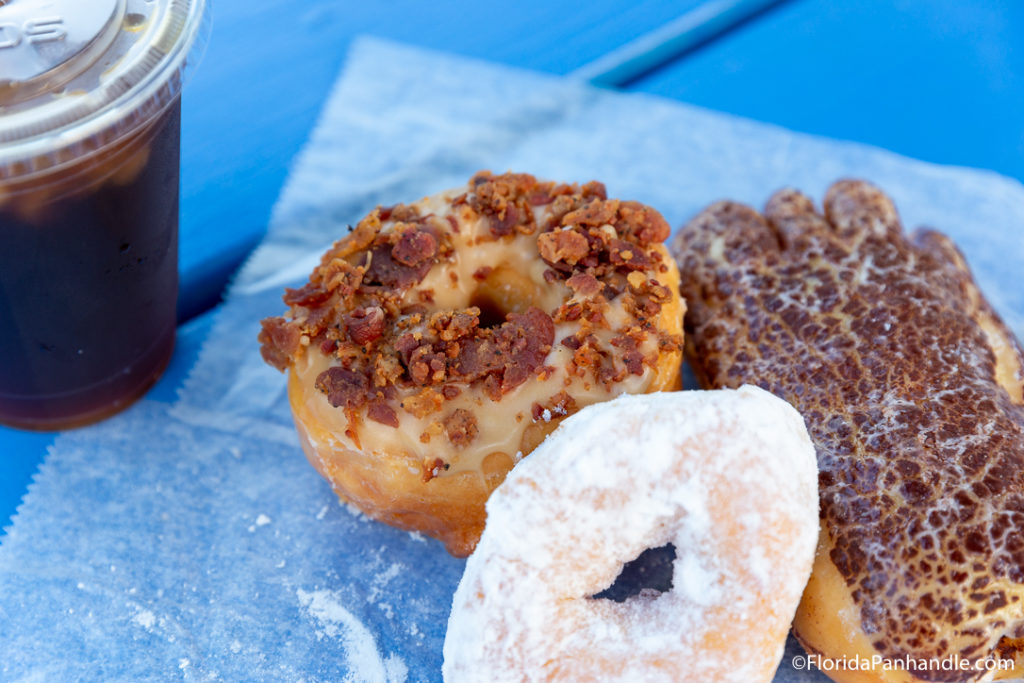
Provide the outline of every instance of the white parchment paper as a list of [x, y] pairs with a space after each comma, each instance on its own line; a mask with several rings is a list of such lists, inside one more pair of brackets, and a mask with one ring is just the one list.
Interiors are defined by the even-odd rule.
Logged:
[[[0, 547], [0, 680], [272, 680], [431, 681], [440, 679], [441, 650], [450, 601], [464, 564], [449, 557], [438, 543], [376, 523], [340, 504], [302, 456], [291, 425], [282, 375], [262, 364], [255, 341], [260, 318], [282, 312], [281, 289], [304, 278], [320, 251], [375, 205], [407, 201], [463, 183], [478, 169], [525, 171], [560, 181], [603, 180], [611, 195], [652, 204], [676, 227], [713, 200], [729, 197], [759, 206], [779, 187], [793, 185], [819, 198], [833, 180], [851, 175], [870, 179], [892, 194], [908, 226], [931, 225], [948, 233], [960, 244], [987, 295], [1019, 337], [1024, 333], [1024, 290], [1016, 281], [1024, 262], [1024, 187], [995, 173], [930, 165], [866, 146], [817, 138], [644, 95], [624, 95], [554, 78], [377, 41], [357, 41], [321, 118], [275, 209], [268, 238], [239, 275], [180, 398], [173, 406], [146, 400], [108, 422], [59, 437]], [[791, 658], [801, 651], [791, 641], [777, 681], [824, 680], [821, 674], [794, 671]]]

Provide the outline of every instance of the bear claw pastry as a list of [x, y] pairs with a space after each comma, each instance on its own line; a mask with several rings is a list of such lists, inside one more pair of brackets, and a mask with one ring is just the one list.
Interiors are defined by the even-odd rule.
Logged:
[[718, 202], [693, 219], [670, 245], [682, 271], [682, 291], [690, 308], [686, 322], [687, 354], [703, 387], [720, 388], [755, 383], [792, 403], [804, 416], [817, 450], [820, 472], [821, 528], [816, 565], [793, 627], [807, 650], [829, 658], [881, 656], [889, 660], [962, 658], [970, 670], [874, 673], [829, 671], [836, 680], [988, 680], [992, 675], [982, 664], [989, 658], [1016, 659], [1019, 671], [1024, 661], [1024, 541], [1024, 353], [977, 288], [961, 254], [947, 237], [926, 229], [906, 238], [892, 200], [869, 183], [847, 180], [831, 186], [820, 214], [807, 196], [789, 189], [772, 196], [762, 214], [735, 202]]

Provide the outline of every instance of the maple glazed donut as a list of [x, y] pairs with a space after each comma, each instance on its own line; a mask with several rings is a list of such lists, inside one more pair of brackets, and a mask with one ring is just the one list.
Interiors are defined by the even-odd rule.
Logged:
[[[738, 390], [677, 392], [623, 397], [584, 409], [569, 419], [508, 476], [487, 502], [487, 526], [456, 590], [445, 639], [443, 671], [445, 682], [476, 681], [770, 681], [781, 659], [790, 624], [811, 571], [818, 529], [817, 471], [815, 453], [800, 415], [786, 402], [749, 385]], [[663, 593], [650, 588], [620, 603], [596, 596], [613, 583], [625, 564], [645, 550], [670, 543], [676, 548], [671, 588]]]
[[342, 498], [380, 521], [442, 539], [451, 553], [462, 556], [472, 551], [484, 524], [486, 498], [518, 460], [530, 453], [561, 420], [581, 407], [623, 394], [678, 389], [684, 306], [678, 294], [678, 271], [663, 245], [670, 228], [658, 212], [636, 202], [607, 199], [604, 186], [594, 181], [581, 186], [538, 181], [530, 175], [480, 172], [466, 186], [408, 204], [374, 210], [326, 253], [305, 286], [285, 293], [289, 316], [264, 319], [260, 339], [265, 360], [288, 373], [289, 398], [301, 442], [309, 459]]

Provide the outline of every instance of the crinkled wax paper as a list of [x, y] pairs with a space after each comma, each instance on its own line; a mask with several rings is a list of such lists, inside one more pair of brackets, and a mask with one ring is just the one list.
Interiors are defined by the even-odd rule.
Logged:
[[[710, 201], [728, 197], [760, 205], [780, 186], [794, 185], [819, 198], [834, 179], [853, 175], [873, 180], [892, 194], [908, 226], [929, 224], [950, 233], [964, 250], [984, 290], [1019, 337], [1024, 331], [1024, 291], [1016, 278], [1024, 262], [1024, 187], [994, 173], [929, 165], [865, 146], [823, 139], [643, 95], [613, 93], [556, 78], [365, 39], [356, 44], [328, 104], [277, 205], [268, 238], [238, 277], [185, 388], [173, 406], [147, 400], [103, 424], [62, 435], [54, 445], [0, 547], [0, 680], [438, 680], [446, 619], [463, 563], [448, 556], [439, 543], [370, 521], [341, 503], [306, 462], [294, 437], [281, 374], [261, 363], [256, 342], [259, 318], [282, 312], [281, 287], [298, 284], [315, 262], [315, 255], [375, 205], [408, 201], [464, 182], [478, 169], [525, 171], [563, 181], [603, 180], [611, 195], [652, 204], [677, 227]], [[794, 671], [789, 660], [800, 650], [791, 642], [777, 680], [822, 680], [821, 675]]]

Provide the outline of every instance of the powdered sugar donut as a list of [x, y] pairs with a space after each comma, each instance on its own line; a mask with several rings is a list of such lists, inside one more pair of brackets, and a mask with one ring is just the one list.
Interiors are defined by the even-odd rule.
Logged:
[[[569, 419], [511, 473], [487, 503], [487, 525], [455, 594], [444, 647], [445, 681], [600, 680], [659, 680], [770, 681], [777, 667], [792, 618], [811, 570], [818, 530], [817, 469], [815, 455], [800, 415], [784, 401], [748, 385], [738, 390], [670, 393], [628, 396], [585, 408]], [[648, 549], [672, 543], [676, 548], [671, 591], [646, 592], [620, 603], [593, 597], [614, 582], [624, 564]]]

